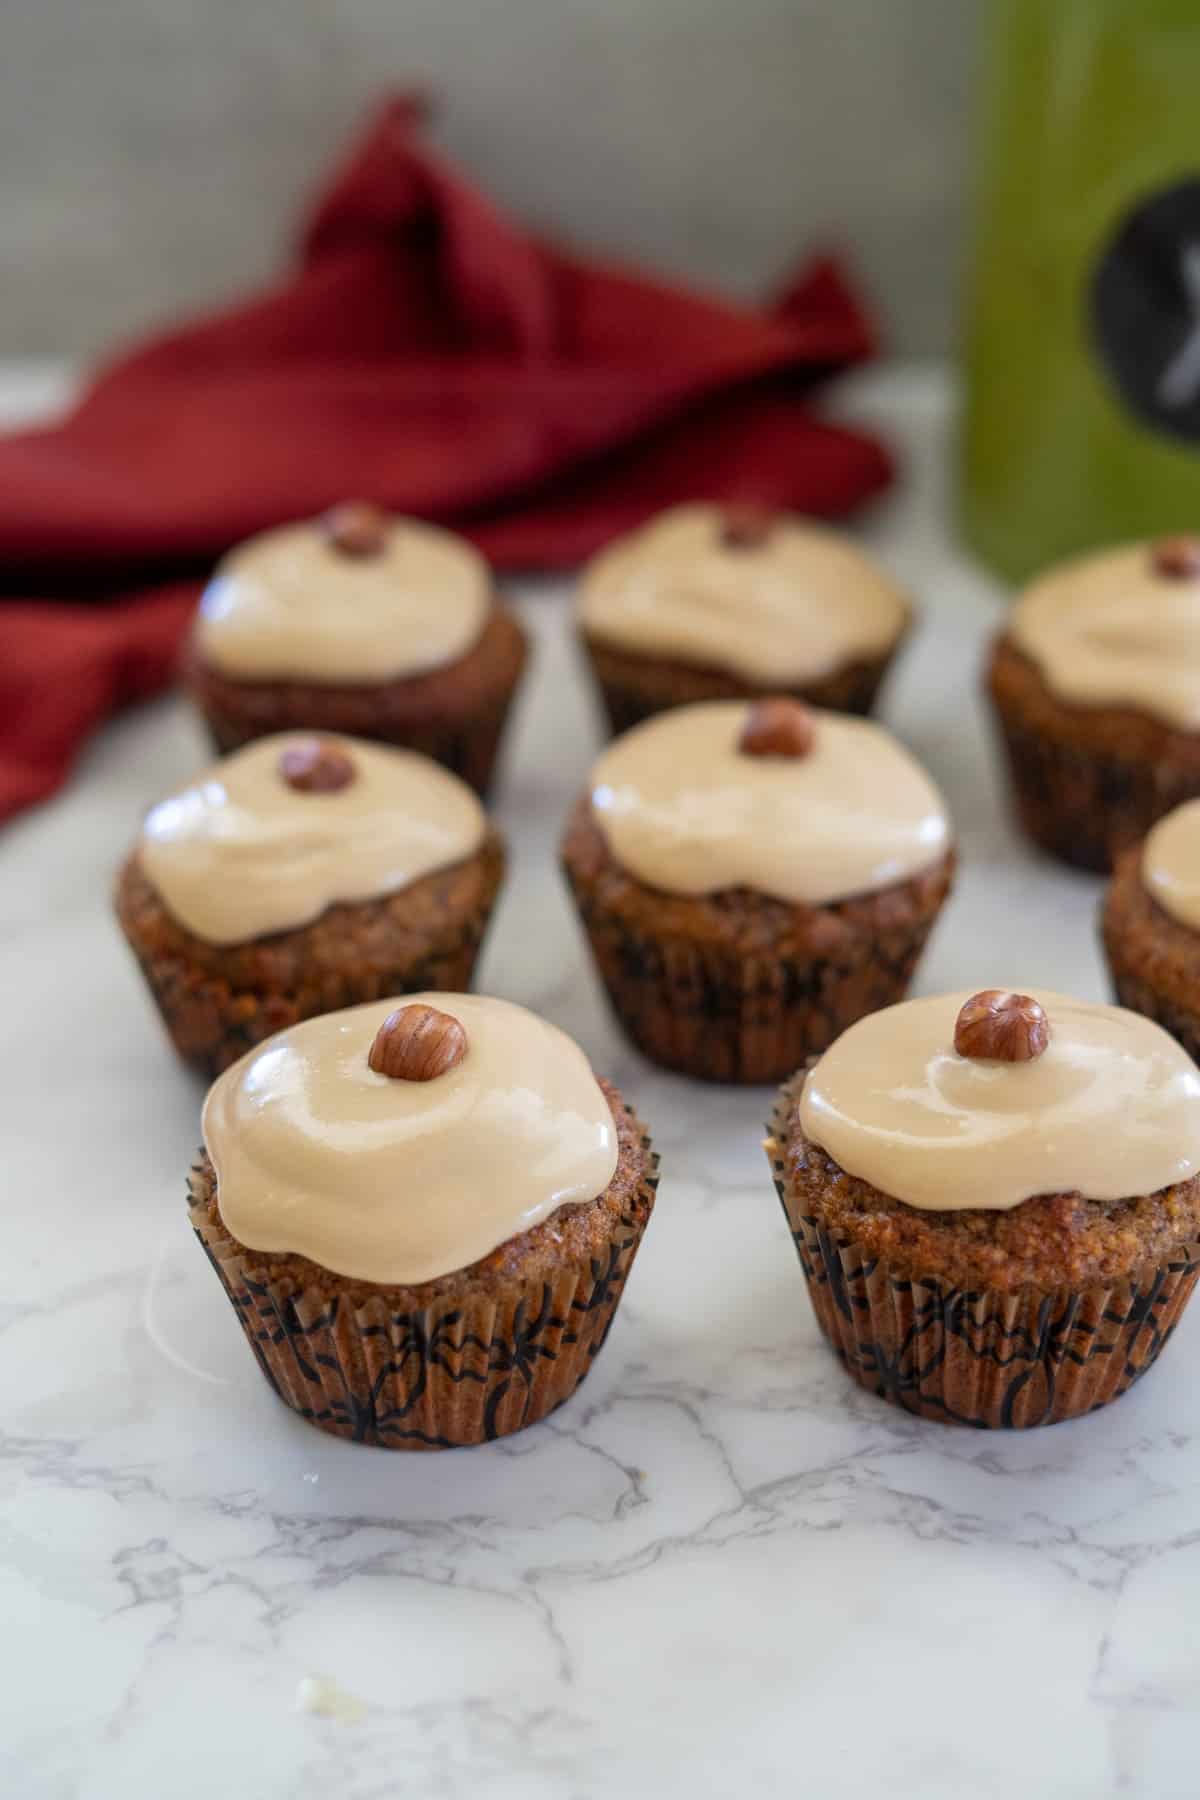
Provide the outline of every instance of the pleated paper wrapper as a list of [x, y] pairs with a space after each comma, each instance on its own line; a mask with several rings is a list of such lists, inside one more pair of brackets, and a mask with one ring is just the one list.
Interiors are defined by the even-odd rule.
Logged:
[[657, 933], [651, 918], [643, 929], [632, 929], [623, 917], [606, 907], [566, 869], [595, 962], [621, 1027], [643, 1053], [658, 1064], [699, 1079], [732, 1084], [764, 1084], [783, 1080], [858, 1018], [904, 998], [938, 908], [915, 908], [907, 922], [890, 925], [870, 942], [852, 942], [848, 961], [837, 951], [800, 958], [735, 950]]
[[1119, 1398], [1151, 1367], [1176, 1326], [1200, 1274], [1200, 1242], [1183, 1243], [1166, 1263], [1148, 1265], [1113, 1285], [1003, 1292], [986, 1288], [967, 1290], [932, 1276], [920, 1278], [892, 1269], [884, 1259], [865, 1256], [852, 1241], [826, 1230], [788, 1187], [784, 1158], [788, 1122], [799, 1100], [802, 1074], [785, 1085], [773, 1113], [767, 1147], [776, 1186], [808, 1286], [817, 1323], [850, 1374], [867, 1390], [919, 1417], [983, 1428], [1029, 1428], [1079, 1417]]
[[604, 1343], [654, 1203], [658, 1160], [643, 1132], [644, 1169], [638, 1186], [614, 1223], [605, 1256], [567, 1262], [550, 1278], [502, 1278], [471, 1285], [420, 1310], [396, 1311], [382, 1292], [357, 1306], [327, 1288], [306, 1290], [267, 1271], [215, 1221], [208, 1204], [216, 1178], [203, 1154], [188, 1178], [191, 1223], [233, 1307], [262, 1373], [283, 1402], [318, 1428], [345, 1439], [394, 1449], [429, 1450], [481, 1444], [517, 1431], [547, 1416], [574, 1393]]

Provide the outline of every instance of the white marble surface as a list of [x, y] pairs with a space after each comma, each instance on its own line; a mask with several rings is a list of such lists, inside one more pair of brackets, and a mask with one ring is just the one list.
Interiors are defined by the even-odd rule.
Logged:
[[[820, 1343], [759, 1145], [766, 1093], [708, 1090], [653, 1072], [618, 1040], [588, 966], [552, 859], [558, 827], [597, 740], [553, 596], [526, 600], [539, 643], [498, 800], [515, 863], [482, 971], [483, 986], [547, 1011], [637, 1100], [664, 1158], [658, 1207], [610, 1341], [584, 1389], [551, 1423], [479, 1451], [412, 1458], [339, 1444], [303, 1425], [269, 1394], [184, 1220], [183, 1174], [197, 1138], [198, 1085], [174, 1066], [107, 907], [110, 871], [146, 802], [193, 767], [201, 739], [181, 706], [167, 701], [121, 721], [96, 741], [62, 799], [0, 834], [0, 1089], [5, 1151], [2, 1362], [0, 1793], [43, 1800], [402, 1795], [534, 1800], [712, 1795], [911, 1796], [924, 1800], [1194, 1796], [1200, 1788], [1200, 1304], [1183, 1324], [1158, 1371], [1105, 1414], [1021, 1438], [916, 1423], [854, 1388]], [[926, 620], [891, 688], [885, 713], [943, 782], [960, 826], [964, 872], [920, 974], [920, 988], [1041, 982], [1102, 996], [1093, 924], [1097, 884], [1032, 860], [1004, 823], [976, 690], [980, 647], [997, 596], [949, 549], [943, 519], [944, 391], [932, 377], [901, 372], [860, 381], [852, 404], [883, 419], [907, 451], [909, 481], [869, 530], [885, 557], [923, 598]], [[327, 1676], [358, 1703], [344, 1719], [296, 1709], [299, 1686]]]

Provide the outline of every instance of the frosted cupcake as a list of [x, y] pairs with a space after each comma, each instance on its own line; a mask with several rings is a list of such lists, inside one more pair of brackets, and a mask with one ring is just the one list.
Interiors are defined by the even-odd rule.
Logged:
[[1058, 996], [989, 990], [913, 1001], [864, 1018], [783, 1091], [766, 1147], [819, 1325], [855, 1381], [922, 1417], [982, 1427], [1039, 1425], [1077, 1417], [1122, 1395], [1156, 1359], [1187, 1303], [1200, 1268], [1200, 1070], [1160, 1027], [1130, 1012]]
[[356, 503], [338, 507], [322, 518], [284, 526], [250, 540], [223, 559], [201, 601], [185, 670], [186, 683], [220, 750], [227, 751], [260, 736], [296, 729], [347, 733], [416, 750], [449, 767], [482, 794], [488, 789], [507, 713], [524, 665], [526, 649], [522, 628], [499, 600], [485, 560], [464, 540], [433, 526]]
[[1121, 851], [1143, 838], [1155, 821], [1184, 800], [1200, 795], [1200, 538], [1182, 537], [1112, 549], [1071, 560], [1048, 571], [1025, 591], [993, 648], [987, 679], [1006, 751], [1018, 819], [1029, 836], [1049, 853], [1089, 870], [1108, 871]]
[[1102, 906], [1102, 938], [1116, 993], [1122, 1004], [1156, 1020], [1177, 1039], [1193, 1058], [1200, 1056], [1200, 799], [1185, 803], [1157, 823], [1142, 843], [1132, 846], [1120, 855]]
[[600, 758], [568, 824], [562, 851], [565, 870], [601, 976], [620, 1022], [643, 1053], [669, 1068], [724, 1083], [779, 1080], [833, 1040], [853, 1019], [902, 998], [952, 880], [954, 857], [945, 803], [921, 766], [881, 727], [781, 698], [756, 702], [716, 701], [664, 712], [616, 740]]
[[504, 847], [472, 790], [443, 768], [413, 753], [347, 739], [283, 734], [246, 745], [152, 808], [116, 882], [116, 912], [179, 1055], [208, 1075], [215, 1074], [272, 1033], [299, 1020], [361, 1001], [423, 988], [463, 989], [468, 986], [504, 873]]
[[698, 701], [785, 693], [817, 706], [858, 714], [869, 713], [886, 670], [912, 620], [910, 601], [850, 539], [791, 515], [752, 508], [695, 504], [672, 509], [600, 552], [582, 575], [578, 612], [581, 640], [600, 690], [612, 730], [616, 734], [669, 707]]
[[389, 1448], [426, 1450], [481, 1443], [537, 1422], [574, 1393], [603, 1344], [654, 1202], [656, 1162], [643, 1128], [614, 1088], [597, 1080], [579, 1048], [558, 1029], [511, 1003], [474, 996], [419, 995], [395, 1009], [379, 1003], [301, 1023], [226, 1072], [212, 1088], [204, 1109], [205, 1150], [190, 1177], [190, 1217], [267, 1380], [286, 1404], [325, 1432]]

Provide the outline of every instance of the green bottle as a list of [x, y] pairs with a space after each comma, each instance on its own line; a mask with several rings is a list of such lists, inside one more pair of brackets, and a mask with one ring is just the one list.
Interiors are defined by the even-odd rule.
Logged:
[[985, 42], [981, 159], [976, 197], [976, 238], [967, 296], [964, 417], [959, 447], [959, 512], [966, 540], [1004, 575], [1017, 581], [1056, 558], [1100, 543], [1200, 527], [1200, 0], [991, 0]]

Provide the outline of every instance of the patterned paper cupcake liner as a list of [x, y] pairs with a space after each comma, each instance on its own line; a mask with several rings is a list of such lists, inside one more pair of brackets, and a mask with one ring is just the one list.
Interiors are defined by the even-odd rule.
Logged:
[[272, 1276], [222, 1228], [209, 1205], [216, 1177], [203, 1153], [188, 1178], [190, 1222], [232, 1304], [262, 1373], [283, 1402], [317, 1428], [341, 1438], [391, 1449], [424, 1451], [476, 1445], [511, 1434], [544, 1418], [572, 1396], [604, 1344], [654, 1203], [658, 1160], [644, 1135], [645, 1164], [641, 1182], [614, 1222], [605, 1257], [566, 1262], [552, 1278], [503, 1278], [439, 1299], [418, 1310], [396, 1310], [382, 1294], [356, 1306], [335, 1292], [302, 1289]]
[[787, 1186], [782, 1147], [800, 1083], [785, 1087], [771, 1121], [768, 1148], [775, 1184], [796, 1248], [818, 1325], [850, 1374], [865, 1389], [919, 1417], [981, 1428], [1029, 1428], [1063, 1421], [1094, 1411], [1124, 1394], [1154, 1362], [1176, 1326], [1200, 1274], [1200, 1242], [1183, 1243], [1167, 1263], [1143, 1267], [1127, 1280], [1071, 1291], [961, 1289], [936, 1277], [916, 1278], [896, 1272], [884, 1259], [865, 1257], [854, 1243], [824, 1229]]
[[719, 699], [752, 699], [767, 694], [786, 694], [815, 707], [863, 716], [870, 714], [894, 654], [852, 664], [827, 677], [799, 686], [780, 687], [750, 683], [724, 671], [692, 668], [682, 664], [629, 656], [580, 634], [580, 643], [603, 704], [611, 735], [618, 736], [651, 716], [680, 705]]
[[1009, 771], [1014, 807], [1022, 829], [1039, 847], [1062, 861], [1091, 872], [1108, 873], [1121, 852], [1144, 837], [1154, 823], [1177, 805], [1200, 794], [1200, 780], [1194, 773], [1151, 763], [1140, 764], [1093, 749], [1062, 744], [1024, 727], [997, 711]]
[[504, 855], [497, 849], [492, 870], [472, 913], [421, 955], [390, 964], [379, 960], [377, 935], [364, 947], [361, 961], [355, 961], [354, 928], [348, 917], [345, 939], [346, 967], [323, 966], [313, 979], [286, 987], [275, 983], [249, 987], [227, 978], [175, 951], [163, 953], [142, 943], [132, 921], [125, 933], [177, 1054], [210, 1080], [271, 1035], [307, 1018], [378, 999], [421, 991], [462, 992], [468, 990], [503, 876]]
[[594, 959], [617, 1017], [632, 1042], [654, 1063], [699, 1079], [730, 1084], [764, 1084], [783, 1080], [860, 1017], [904, 998], [936, 915], [936, 909], [889, 928], [869, 944], [858, 943], [842, 961], [834, 954], [805, 959], [735, 954], [655, 934], [652, 927], [638, 933], [573, 879], [567, 871]]

